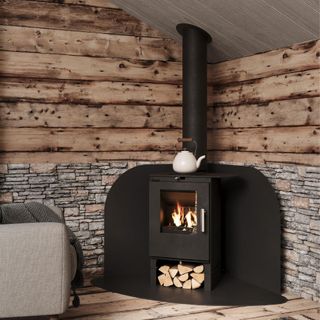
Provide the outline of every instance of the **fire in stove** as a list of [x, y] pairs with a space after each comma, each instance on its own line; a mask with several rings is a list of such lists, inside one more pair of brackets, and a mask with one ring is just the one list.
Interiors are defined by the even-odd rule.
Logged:
[[[176, 207], [173, 211], [171, 215], [173, 223], [176, 227], [191, 228], [196, 227], [197, 225], [197, 217], [196, 213], [189, 208], [182, 207], [178, 202]], [[187, 213], [185, 214], [186, 209], [187, 209]]]
[[162, 196], [162, 205], [160, 211], [161, 231], [171, 233], [192, 233], [197, 231], [197, 220], [196, 197], [196, 192], [165, 192]]

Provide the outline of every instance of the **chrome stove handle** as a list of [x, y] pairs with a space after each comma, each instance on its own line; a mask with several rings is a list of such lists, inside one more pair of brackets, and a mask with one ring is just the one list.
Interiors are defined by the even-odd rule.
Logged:
[[202, 208], [201, 208], [200, 212], [201, 224], [201, 232], [204, 233], [205, 231], [205, 216], [206, 210]]

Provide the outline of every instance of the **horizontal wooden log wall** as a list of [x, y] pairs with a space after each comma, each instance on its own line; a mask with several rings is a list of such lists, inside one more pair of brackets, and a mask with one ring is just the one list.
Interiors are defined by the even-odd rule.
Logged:
[[[2, 0], [1, 4], [0, 31], [0, 96], [0, 156], [2, 162], [88, 162], [108, 160], [171, 160], [176, 146], [176, 140], [181, 134], [181, 104], [182, 94], [181, 49], [179, 44], [122, 11], [107, 0], [78, 0], [50, 1]], [[209, 156], [212, 160], [250, 163], [279, 162], [319, 165], [320, 133], [320, 103], [319, 72], [320, 40], [285, 48], [208, 66], [208, 142]]]

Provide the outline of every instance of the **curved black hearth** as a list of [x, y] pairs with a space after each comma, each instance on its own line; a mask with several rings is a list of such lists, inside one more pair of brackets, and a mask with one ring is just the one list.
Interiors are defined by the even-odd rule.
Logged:
[[211, 290], [206, 290], [202, 288], [195, 290], [184, 290], [180, 288], [164, 287], [156, 284], [156, 279], [150, 278], [152, 262], [149, 251], [149, 181], [151, 176], [163, 173], [173, 173], [170, 165], [149, 165], [139, 166], [128, 171], [117, 180], [110, 191], [106, 202], [105, 213], [105, 268], [103, 277], [94, 278], [93, 284], [109, 291], [150, 299], [179, 303], [217, 305], [252, 305], [281, 303], [287, 300], [281, 296], [280, 247], [280, 212], [277, 198], [268, 180], [256, 169], [248, 167], [208, 164], [208, 172], [221, 182], [221, 277]]

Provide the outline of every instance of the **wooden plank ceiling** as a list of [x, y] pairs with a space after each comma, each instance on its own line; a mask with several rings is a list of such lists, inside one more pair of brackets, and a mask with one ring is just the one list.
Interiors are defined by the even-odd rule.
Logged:
[[132, 15], [167, 34], [174, 39], [182, 41], [175, 28], [178, 23], [190, 23], [201, 27], [211, 34], [213, 40], [208, 49], [208, 61], [212, 63], [252, 55], [256, 53], [289, 46], [295, 43], [317, 39], [320, 35], [319, 26], [320, 0], [314, 0], [197, 0], [113, 0], [114, 3]]

